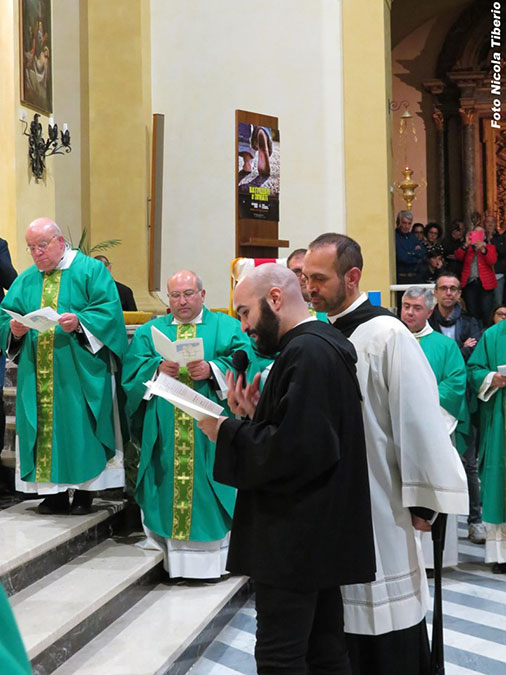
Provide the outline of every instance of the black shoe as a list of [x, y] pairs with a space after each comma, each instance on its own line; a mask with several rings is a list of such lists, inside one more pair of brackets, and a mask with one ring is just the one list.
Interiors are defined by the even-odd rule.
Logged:
[[492, 565], [492, 572], [495, 574], [506, 574], [506, 563], [497, 563], [497, 562]]
[[71, 510], [71, 515], [84, 515], [88, 514], [92, 512], [93, 492], [82, 490], [76, 490], [74, 494]]
[[68, 491], [67, 491], [47, 496], [38, 506], [37, 509], [38, 513], [43, 514], [68, 514], [70, 509]]

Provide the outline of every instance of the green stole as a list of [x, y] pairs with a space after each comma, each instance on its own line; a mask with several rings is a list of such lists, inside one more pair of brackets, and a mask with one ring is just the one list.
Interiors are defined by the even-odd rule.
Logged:
[[[195, 440], [193, 418], [178, 408], [174, 406], [174, 470], [173, 513], [171, 538], [179, 540], [189, 540], [192, 518]], [[177, 324], [177, 339], [194, 339], [197, 334], [197, 324]], [[193, 382], [188, 373], [186, 367], [181, 367], [179, 380], [193, 388]]]
[[[37, 418], [36, 467], [35, 482], [49, 482], [51, 474], [51, 456], [53, 429], [54, 379], [53, 381], [55, 327], [37, 335], [36, 366]], [[44, 273], [40, 307], [50, 307], [56, 311], [57, 309], [61, 278], [61, 269]]]

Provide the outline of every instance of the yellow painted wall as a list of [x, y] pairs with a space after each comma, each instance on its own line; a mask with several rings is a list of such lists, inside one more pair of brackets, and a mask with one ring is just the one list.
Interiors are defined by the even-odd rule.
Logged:
[[[23, 135], [24, 124], [18, 119], [21, 107], [20, 98], [19, 34], [18, 2], [14, 0], [7, 0], [0, 3], [0, 51], [3, 63], [2, 76], [2, 91], [0, 105], [0, 197], [1, 236], [7, 239], [15, 267], [20, 271], [24, 269], [32, 262], [25, 250], [24, 232], [29, 222], [39, 216], [54, 217], [54, 180], [50, 169], [43, 180], [37, 181], [31, 171], [28, 155], [28, 138]], [[33, 119], [34, 111], [24, 107], [28, 123]], [[40, 120], [45, 130], [47, 127], [47, 117], [42, 116]]]
[[151, 115], [149, 45], [149, 0], [124, 0], [120, 3], [90, 0], [81, 12], [81, 21], [86, 21], [86, 35], [80, 59], [85, 60], [81, 73], [86, 73], [88, 86], [82, 109], [82, 144], [89, 147], [83, 163], [83, 190], [84, 214], [83, 223], [88, 225], [92, 244], [114, 238], [122, 239], [121, 247], [105, 251], [113, 265], [114, 277], [134, 288], [138, 307], [144, 309], [159, 308], [159, 303], [147, 292], [148, 262], [147, 203], [149, 192]]
[[364, 290], [382, 290], [382, 304], [389, 306], [391, 298], [389, 288], [395, 274], [394, 230], [390, 187], [391, 173], [391, 122], [387, 104], [391, 96], [390, 16], [390, 0], [343, 0], [342, 13], [343, 18], [344, 116], [347, 234], [360, 242], [364, 256], [364, 268], [362, 286]]

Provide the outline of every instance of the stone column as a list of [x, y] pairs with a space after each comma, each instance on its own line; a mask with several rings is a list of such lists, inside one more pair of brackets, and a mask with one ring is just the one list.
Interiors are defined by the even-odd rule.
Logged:
[[461, 107], [459, 111], [461, 118], [463, 133], [463, 218], [467, 227], [471, 224], [471, 213], [476, 210], [475, 197], [475, 172], [474, 168], [475, 154], [474, 140], [476, 115], [475, 109], [471, 107]]
[[444, 231], [446, 224], [446, 195], [447, 191], [445, 169], [445, 119], [442, 107], [442, 96], [446, 87], [442, 80], [434, 79], [423, 82], [424, 89], [433, 96], [433, 111], [432, 116], [436, 130], [436, 152], [437, 174], [438, 219]]
[[445, 120], [442, 110], [436, 106], [434, 106], [432, 117], [436, 128], [436, 158], [438, 170], [437, 175], [438, 213], [439, 221], [444, 231], [446, 224], [446, 191], [445, 168], [445, 154], [444, 131]]

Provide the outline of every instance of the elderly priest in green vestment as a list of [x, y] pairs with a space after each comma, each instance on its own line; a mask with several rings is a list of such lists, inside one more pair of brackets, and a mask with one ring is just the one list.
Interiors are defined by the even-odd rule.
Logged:
[[[213, 477], [215, 447], [198, 428], [193, 419], [161, 397], [148, 395], [144, 384], [162, 372], [177, 379], [226, 407], [226, 371], [232, 367], [233, 352], [243, 350], [252, 358], [250, 339], [241, 332], [239, 321], [227, 315], [211, 312], [204, 306], [205, 292], [200, 279], [193, 272], [182, 270], [173, 275], [168, 282], [168, 295], [171, 313], [141, 326], [135, 333], [123, 365], [123, 386], [127, 396], [127, 410], [132, 419], [132, 432], [143, 437], [136, 492], [136, 498], [142, 510], [144, 527], [148, 538], [145, 545], [162, 549], [165, 556], [165, 567], [171, 576], [197, 579], [218, 578], [224, 573], [235, 498], [235, 489], [216, 482]], [[154, 348], [151, 330], [154, 326], [172, 341], [199, 338], [203, 339], [204, 358], [181, 367], [178, 362], [164, 360]]]
[[480, 420], [480, 434], [479, 467], [482, 484], [483, 516], [487, 531], [485, 554], [485, 562], [493, 563], [492, 572], [506, 574], [506, 394], [506, 321], [501, 321], [484, 332], [467, 364], [469, 380], [473, 391], [479, 402]]
[[[456, 342], [450, 338], [434, 330], [428, 322], [433, 310], [434, 302], [434, 293], [429, 289], [412, 286], [402, 295], [401, 318], [418, 341], [433, 371], [437, 381], [440, 405], [449, 433], [455, 441], [455, 446], [466, 448], [470, 433], [470, 418], [466, 398], [466, 387], [467, 379], [465, 362]], [[445, 567], [458, 565], [458, 536], [456, 515], [448, 516], [443, 563]], [[434, 568], [432, 541], [429, 534], [421, 533], [422, 546], [426, 567]], [[458, 436], [461, 440], [460, 444], [456, 442]]]
[[5, 312], [0, 312], [0, 348], [19, 363], [16, 408], [17, 455], [16, 490], [46, 496], [38, 507], [40, 513], [69, 513], [68, 488], [76, 488], [71, 510], [75, 515], [90, 512], [93, 491], [124, 485], [121, 432], [115, 387], [115, 372], [127, 346], [126, 333], [118, 294], [112, 278], [102, 263], [70, 248], [58, 226], [48, 218], [39, 218], [31, 223], [26, 232], [26, 242], [35, 264], [19, 275], [9, 290], [1, 306], [22, 316], [43, 308], [52, 308], [59, 317], [54, 325], [43, 331], [28, 327]]

